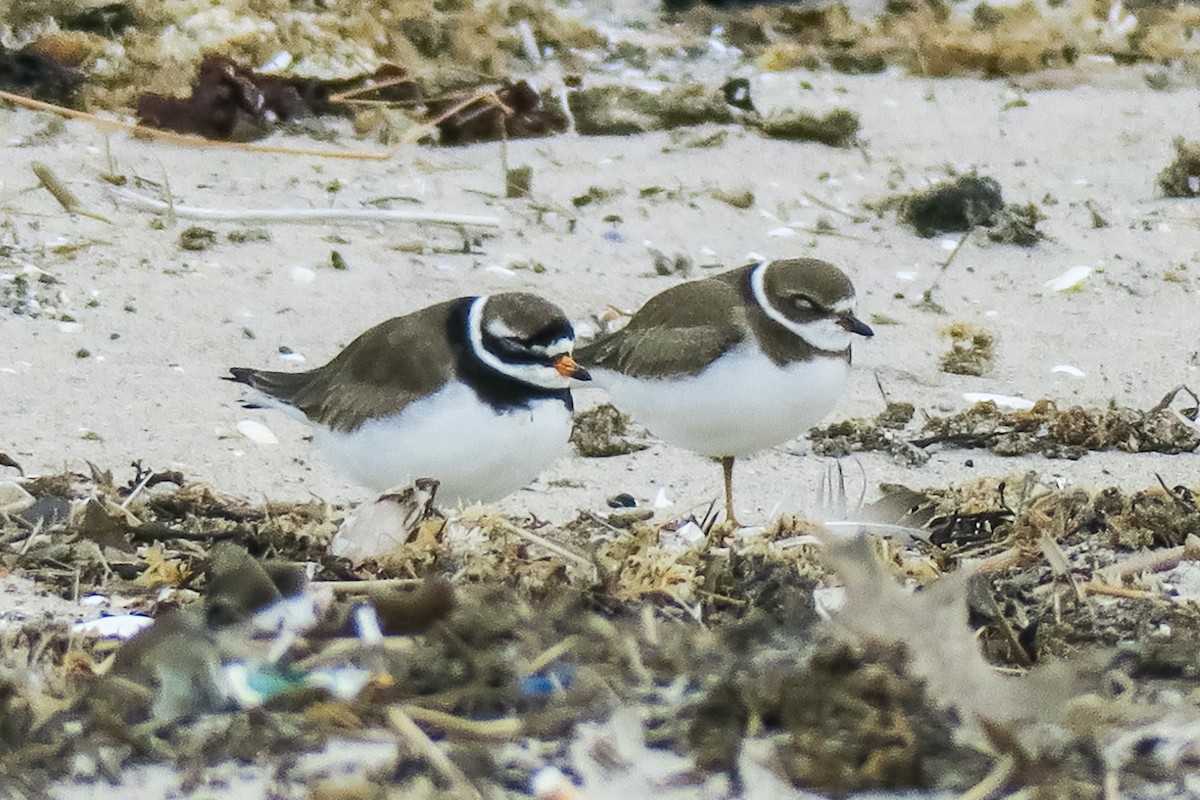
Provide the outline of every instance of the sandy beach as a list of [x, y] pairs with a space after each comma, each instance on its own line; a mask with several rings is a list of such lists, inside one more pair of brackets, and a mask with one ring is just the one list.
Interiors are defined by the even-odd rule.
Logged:
[[[1200, 357], [1187, 320], [1195, 313], [1199, 232], [1193, 205], [1158, 197], [1154, 177], [1172, 158], [1171, 137], [1184, 133], [1196, 114], [1197, 88], [1149, 92], [1134, 70], [1082, 74], [1083, 86], [1024, 92], [1002, 82], [807, 73], [761, 75], [754, 84], [759, 98], [839, 104], [862, 116], [861, 148], [782, 142], [732, 128], [720, 147], [693, 149], [676, 146], [669, 134], [520, 141], [508, 146], [510, 162], [534, 170], [532, 197], [504, 201], [498, 144], [453, 149], [407, 148], [383, 163], [202, 150], [105, 136], [83, 123], [19, 111], [4, 115], [9, 147], [2, 183], [6, 211], [5, 272], [31, 266], [57, 279], [34, 292], [55, 305], [34, 315], [2, 313], [4, 447], [30, 473], [96, 466], [124, 470], [134, 459], [248, 496], [352, 502], [365, 496], [336, 476], [303, 439], [306, 430], [280, 414], [240, 410], [238, 388], [219, 380], [229, 365], [295, 370], [320, 365], [366, 327], [448, 297], [514, 289], [537, 291], [561, 305], [586, 333], [609, 306], [628, 311], [680, 278], [656, 276], [649, 248], [689, 257], [696, 276], [755, 258], [821, 257], [843, 267], [854, 278], [862, 317], [893, 319], [855, 349], [855, 376], [833, 418], [876, 414], [884, 406], [877, 381], [889, 398], [945, 414], [968, 406], [963, 392], [993, 392], [1062, 404], [1106, 405], [1110, 400], [1145, 410], [1178, 383], [1197, 383]], [[657, 444], [639, 454], [602, 460], [569, 457], [502, 506], [559, 520], [624, 491], [648, 500], [661, 488], [680, 506], [703, 506], [719, 492], [719, 470], [695, 455]], [[1009, 202], [1036, 202], [1047, 239], [1031, 249], [993, 243], [972, 234], [943, 274], [957, 235], [922, 239], [870, 204], [975, 169], [999, 181]], [[368, 208], [379, 197], [412, 198], [401, 207], [502, 219], [502, 229], [469, 243], [456, 231], [410, 224], [197, 224], [112, 206], [97, 175], [111, 170], [169, 187], [176, 203], [200, 208]], [[945, 451], [918, 470], [860, 456], [868, 497], [880, 481], [935, 486], [967, 476], [1034, 469], [1086, 484], [1151, 481], [1155, 472], [1195, 475], [1196, 457], [1093, 453], [1078, 461], [1027, 460]], [[809, 457], [802, 439], [745, 461], [738, 470], [739, 500], [752, 518], [783, 510], [811, 510], [817, 479], [828, 465]], [[950, 347], [941, 333], [952, 321], [980, 325], [998, 339], [996, 365], [990, 375], [968, 377], [941, 373], [937, 359]], [[35, 160], [54, 169], [88, 205], [113, 223], [65, 214], [48, 192], [33, 191]], [[1051, 292], [1045, 282], [1081, 265], [1094, 269], [1077, 292]], [[179, 236], [190, 224], [216, 232], [215, 243], [203, 252], [182, 249]], [[269, 425], [279, 445], [260, 445], [242, 437], [238, 420], [253, 418]], [[710, 196], [713, 190], [749, 190], [755, 194], [751, 208], [736, 209]], [[945, 315], [916, 308], [930, 286]], [[581, 409], [605, 400], [598, 389], [578, 392]], [[599, 188], [604, 199], [577, 208], [571, 200]], [[1051, 371], [1071, 364], [1083, 376]], [[330, 267], [338, 251], [347, 269]]]

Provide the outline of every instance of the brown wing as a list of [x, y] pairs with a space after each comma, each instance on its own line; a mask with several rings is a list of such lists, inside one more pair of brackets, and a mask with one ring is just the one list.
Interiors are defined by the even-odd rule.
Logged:
[[397, 414], [412, 402], [435, 392], [455, 371], [455, 357], [446, 336], [451, 306], [457, 301], [449, 301], [382, 323], [362, 334], [326, 365], [305, 373], [282, 373], [238, 369], [232, 370], [234, 378], [301, 410], [310, 420], [344, 431], [353, 430], [370, 418]]
[[698, 374], [722, 354], [747, 337], [746, 315], [736, 289], [727, 281], [707, 279], [682, 284], [654, 296], [635, 314], [627, 326], [616, 333], [578, 351], [576, 358], [583, 366], [614, 370], [633, 377], [646, 378], [681, 377]]

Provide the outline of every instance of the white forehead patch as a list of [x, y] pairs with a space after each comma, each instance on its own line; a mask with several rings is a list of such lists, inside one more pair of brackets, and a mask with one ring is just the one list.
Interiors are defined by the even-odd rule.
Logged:
[[851, 297], [841, 299], [830, 308], [835, 314], [842, 315], [852, 314], [855, 308], [855, 299]]

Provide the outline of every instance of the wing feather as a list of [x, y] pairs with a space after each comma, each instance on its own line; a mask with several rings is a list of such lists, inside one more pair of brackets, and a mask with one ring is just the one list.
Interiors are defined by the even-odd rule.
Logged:
[[617, 371], [632, 377], [649, 378], [672, 378], [698, 374], [723, 353], [745, 339], [748, 334], [746, 315], [735, 287], [726, 281], [707, 279], [682, 284], [654, 296], [633, 316], [628, 325], [613, 335], [581, 349], [576, 357], [584, 366]]
[[361, 335], [324, 366], [304, 373], [287, 373], [233, 369], [234, 380], [245, 383], [301, 411], [311, 420], [341, 431], [353, 430], [370, 418], [388, 416], [398, 413], [411, 403], [437, 391], [455, 371], [455, 358], [446, 337], [450, 308], [454, 300], [384, 322]]

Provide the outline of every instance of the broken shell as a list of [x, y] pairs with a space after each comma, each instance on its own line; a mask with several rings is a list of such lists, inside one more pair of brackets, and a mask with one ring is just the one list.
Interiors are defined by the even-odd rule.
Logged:
[[1045, 282], [1045, 288], [1051, 291], [1062, 292], [1070, 291], [1079, 289], [1093, 270], [1091, 266], [1081, 265], [1069, 269], [1057, 277]]
[[10, 481], [0, 483], [0, 514], [16, 514], [35, 504], [35, 498], [19, 484]]
[[973, 405], [978, 403], [991, 402], [999, 408], [1004, 408], [1014, 410], [1030, 410], [1036, 404], [1030, 400], [1021, 397], [979, 392], [967, 392], [962, 395], [965, 400]]
[[87, 621], [76, 623], [72, 626], [72, 633], [97, 636], [103, 638], [109, 638], [128, 639], [154, 624], [155, 619], [142, 615], [129, 614], [105, 616]]
[[278, 439], [274, 433], [264, 424], [255, 420], [247, 419], [239, 420], [236, 426], [237, 430], [244, 436], [257, 444], [264, 445], [273, 445], [278, 444]]

